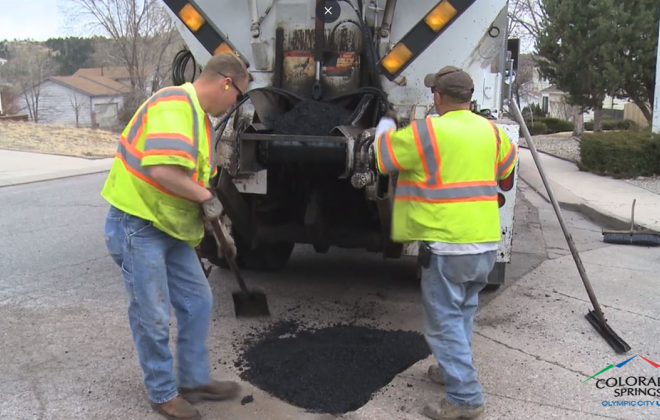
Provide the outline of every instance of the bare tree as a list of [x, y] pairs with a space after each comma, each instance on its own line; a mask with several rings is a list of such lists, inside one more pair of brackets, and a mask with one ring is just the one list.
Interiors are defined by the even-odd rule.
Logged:
[[86, 98], [79, 95], [74, 91], [73, 95], [69, 97], [69, 102], [71, 107], [75, 114], [76, 123], [76, 127], [79, 127], [79, 122], [80, 116], [82, 112], [85, 108], [87, 104]]
[[159, 88], [161, 83], [153, 83], [152, 76], [162, 74], [169, 58], [167, 53], [170, 49], [178, 34], [172, 21], [159, 0], [68, 0], [77, 6], [78, 13], [93, 18], [96, 29], [100, 29], [112, 39], [114, 46], [111, 52], [118, 63], [127, 67], [130, 76], [132, 91], [138, 98], [142, 98], [154, 88]]
[[556, 118], [567, 121], [571, 121], [574, 117], [574, 106], [569, 103], [569, 99], [567, 93], [561, 97], [560, 101], [554, 102], [550, 102], [550, 115]]
[[51, 58], [49, 50], [35, 43], [29, 42], [24, 42], [9, 47], [10, 56], [11, 58], [2, 68], [2, 72], [6, 80], [13, 85], [15, 90], [21, 92], [16, 96], [20, 96], [24, 100], [29, 117], [35, 122], [39, 122], [41, 92], [42, 82], [54, 72], [54, 63]]
[[547, 20], [547, 15], [545, 11], [544, 0], [510, 0], [509, 7], [509, 33], [527, 39], [536, 40], [542, 29], [543, 22]]
[[512, 85], [512, 92], [518, 104], [528, 102], [535, 93], [535, 77], [536, 66], [533, 57], [529, 54], [521, 54], [519, 60], [518, 70], [516, 74], [515, 79]]

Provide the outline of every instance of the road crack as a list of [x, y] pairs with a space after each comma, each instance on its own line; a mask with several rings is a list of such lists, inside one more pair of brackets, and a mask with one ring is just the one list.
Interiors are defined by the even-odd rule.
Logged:
[[[648, 318], [655, 321], [660, 321], [660, 319], [649, 315], [643, 314], [625, 309], [610, 305], [602, 304], [600, 305], [606, 308], [628, 313], [631, 314], [643, 317]], [[582, 302], [591, 304], [591, 301], [587, 299], [583, 299], [560, 292], [552, 290], [552, 292], [565, 297]], [[550, 292], [550, 291], [542, 289], [534, 289], [538, 291]]]
[[599, 413], [578, 410], [551, 404], [545, 403], [537, 401], [522, 399], [499, 394], [491, 392], [485, 391], [484, 394], [494, 396], [519, 402], [523, 402], [540, 406], [548, 407], [565, 411], [573, 412], [583, 414], [587, 414], [595, 416], [599, 418], [605, 418], [617, 420], [625, 420], [627, 419], [617, 417], [609, 416]]
[[529, 353], [521, 349], [515, 347], [485, 335], [479, 331], [475, 331], [474, 334], [478, 335], [484, 338], [496, 343], [508, 349], [513, 350], [534, 358], [539, 361], [547, 363], [573, 373], [578, 374], [584, 377], [589, 377], [589, 375], [585, 373], [571, 368], [563, 365], [557, 362], [547, 360], [537, 355]]

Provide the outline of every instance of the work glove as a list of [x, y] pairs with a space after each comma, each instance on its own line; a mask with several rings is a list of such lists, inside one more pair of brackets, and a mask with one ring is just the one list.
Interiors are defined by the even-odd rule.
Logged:
[[380, 120], [376, 128], [376, 132], [375, 135], [377, 139], [381, 134], [394, 129], [395, 131], [397, 128], [397, 122], [393, 119], [387, 116], [383, 116]]
[[212, 191], [213, 197], [201, 203], [202, 208], [204, 215], [204, 221], [211, 221], [220, 218], [224, 213], [224, 209], [221, 203], [214, 192]]
[[[218, 220], [223, 235], [227, 244], [227, 249], [223, 249], [220, 241], [216, 238], [217, 246], [218, 244], [219, 257], [226, 257], [234, 259], [237, 255], [237, 251], [235, 241], [230, 232], [231, 226], [231, 222], [225, 213], [222, 205], [217, 197], [214, 193], [212, 198], [201, 203], [204, 214], [204, 220], [208, 223], [215, 220]], [[207, 227], [213, 233], [213, 229], [207, 226]]]

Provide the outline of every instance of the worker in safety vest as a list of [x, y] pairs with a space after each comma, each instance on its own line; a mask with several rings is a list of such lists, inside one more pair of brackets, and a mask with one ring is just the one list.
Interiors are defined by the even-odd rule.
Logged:
[[395, 120], [383, 118], [377, 128], [374, 150], [378, 169], [383, 174], [398, 173], [391, 231], [393, 240], [399, 242], [420, 241], [420, 259], [422, 263], [422, 291], [426, 339], [438, 362], [429, 369], [430, 380], [446, 385], [447, 397], [440, 402], [427, 405], [424, 411], [427, 416], [434, 419], [475, 418], [485, 410], [483, 393], [472, 358], [471, 343], [474, 319], [478, 303], [478, 294], [484, 287], [496, 260], [496, 252], [501, 235], [499, 216], [497, 181], [505, 178], [514, 170], [517, 154], [515, 147], [500, 128], [492, 122], [471, 112], [470, 105], [474, 87], [471, 77], [465, 71], [449, 66], [425, 77], [424, 84], [432, 90], [438, 116], [414, 122], [406, 128], [396, 130]]
[[[248, 85], [247, 71], [242, 61], [233, 54], [225, 53], [211, 57], [196, 82], [160, 90], [141, 105], [122, 134], [115, 160], [102, 192], [103, 197], [111, 204], [105, 224], [106, 245], [112, 258], [121, 267], [128, 298], [128, 315], [134, 341], [152, 408], [169, 419], [200, 419], [200, 413], [189, 403], [199, 399], [220, 400], [237, 395], [238, 385], [233, 382], [220, 382], [211, 379], [208, 347], [205, 343], [212, 309], [212, 293], [194, 248], [201, 242], [204, 234], [204, 221], [220, 217], [224, 210], [218, 199], [208, 188], [210, 179], [215, 175], [213, 128], [207, 113], [216, 116], [222, 115], [242, 97]], [[177, 343], [178, 381], [173, 368], [173, 357], [168, 345], [170, 333], [170, 305], [174, 307], [178, 326]]]

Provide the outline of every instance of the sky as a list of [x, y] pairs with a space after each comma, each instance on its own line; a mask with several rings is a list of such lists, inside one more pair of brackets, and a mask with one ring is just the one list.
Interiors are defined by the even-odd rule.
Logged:
[[64, 36], [72, 34], [64, 28], [65, 24], [62, 14], [59, 9], [58, 4], [62, 4], [64, 0], [0, 0], [0, 40], [9, 39], [9, 40], [30, 38], [35, 40], [42, 41], [52, 37]]

